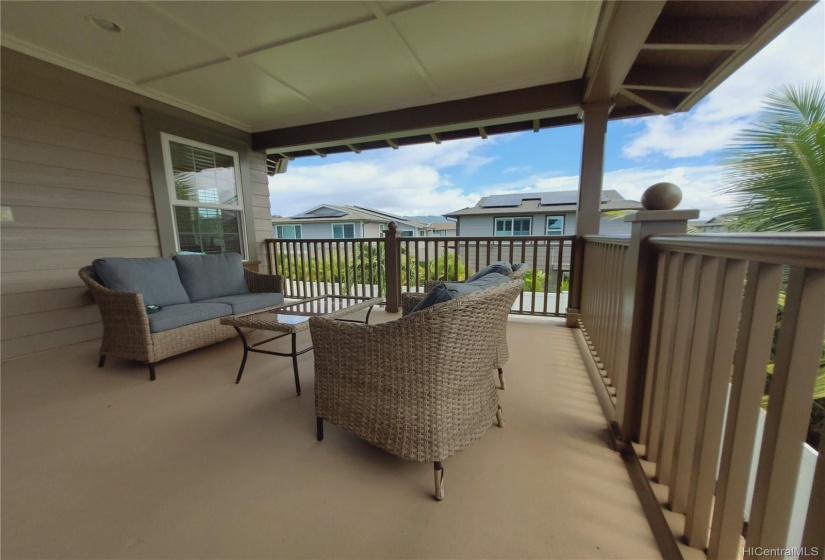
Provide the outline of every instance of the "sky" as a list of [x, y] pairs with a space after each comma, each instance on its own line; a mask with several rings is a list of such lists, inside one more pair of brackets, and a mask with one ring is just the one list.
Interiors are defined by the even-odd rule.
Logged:
[[[439, 215], [475, 205], [481, 197], [494, 194], [567, 190], [577, 190], [581, 161], [582, 125], [470, 139], [363, 152], [296, 159], [288, 163], [288, 172], [268, 178], [273, 213], [285, 216], [297, 214], [320, 204], [359, 205], [407, 216]], [[609, 122], [607, 135], [603, 189], [615, 189], [628, 199], [639, 200], [646, 187], [661, 181], [676, 183], [684, 194], [679, 209], [699, 209], [703, 220], [735, 209], [724, 190], [720, 160], [722, 148], [757, 116], [765, 93], [787, 84], [804, 84], [825, 81], [825, 6], [821, 1], [688, 112], [665, 116], [655, 116]]]

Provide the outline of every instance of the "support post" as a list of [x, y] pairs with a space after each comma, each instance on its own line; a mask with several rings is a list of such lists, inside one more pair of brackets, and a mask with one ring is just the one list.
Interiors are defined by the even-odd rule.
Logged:
[[399, 249], [397, 239], [397, 223], [393, 221], [388, 224], [388, 228], [385, 231], [385, 265], [386, 287], [386, 303], [385, 310], [389, 313], [398, 313], [401, 296], [401, 281]]
[[614, 102], [589, 103], [582, 107], [581, 115], [584, 125], [580, 179], [576, 217], [576, 238], [573, 243], [571, 265], [570, 285], [567, 326], [576, 326], [578, 320], [581, 301], [582, 279], [584, 256], [584, 235], [594, 235], [599, 233], [604, 161], [604, 149], [608, 117]]
[[632, 223], [631, 238], [626, 255], [622, 283], [622, 292], [618, 338], [616, 404], [613, 426], [615, 435], [625, 442], [638, 441], [641, 422], [643, 395], [650, 340], [653, 302], [655, 289], [657, 255], [646, 241], [649, 236], [664, 234], [685, 234], [687, 230], [687, 221], [699, 217], [699, 210], [672, 210], [681, 199], [681, 192], [674, 184], [660, 183], [649, 188], [642, 197], [642, 203], [647, 209], [625, 217], [625, 221]]

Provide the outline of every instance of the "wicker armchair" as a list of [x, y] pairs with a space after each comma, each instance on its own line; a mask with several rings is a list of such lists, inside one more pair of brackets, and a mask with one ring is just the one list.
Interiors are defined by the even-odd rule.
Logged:
[[469, 446], [483, 435], [496, 416], [499, 426], [503, 425], [496, 387], [490, 373], [497, 359], [496, 348], [513, 302], [524, 286], [520, 280], [481, 290], [384, 324], [366, 325], [339, 322], [319, 316], [309, 319], [315, 355], [315, 402], [318, 441], [323, 440], [323, 420], [328, 421], [403, 459], [434, 462], [436, 499], [443, 499], [443, 460]]
[[[439, 283], [443, 282], [443, 280], [428, 280], [425, 283], [423, 292], [409, 292], [403, 293], [401, 298], [402, 314], [404, 316], [409, 315], [421, 300]], [[506, 321], [499, 335], [499, 342], [496, 347], [497, 353], [496, 362], [494, 366], [498, 371], [500, 387], [502, 390], [506, 390], [506, 383], [504, 375], [503, 367], [509, 359], [509, 351], [507, 343], [506, 328]], [[528, 267], [523, 266], [513, 272], [508, 276], [513, 279], [522, 279]]]
[[[232, 327], [221, 325], [219, 318], [200, 322], [156, 333], [150, 331], [149, 321], [142, 295], [138, 293], [124, 292], [115, 292], [106, 288], [90, 265], [79, 270], [79, 276], [86, 285], [100, 310], [103, 324], [103, 334], [98, 365], [102, 368], [108, 355], [147, 363], [151, 380], [155, 380], [155, 364], [163, 359], [225, 340], [237, 336], [237, 331]], [[275, 276], [257, 273], [244, 269], [245, 276], [249, 290], [254, 293], [283, 292], [283, 276]]]

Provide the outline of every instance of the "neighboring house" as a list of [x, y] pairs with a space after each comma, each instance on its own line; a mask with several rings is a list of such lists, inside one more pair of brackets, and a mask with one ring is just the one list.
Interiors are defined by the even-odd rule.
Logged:
[[[493, 195], [483, 198], [473, 207], [463, 209], [444, 215], [458, 220], [457, 235], [466, 237], [571, 235], [575, 235], [578, 191], [560, 191]], [[616, 212], [642, 210], [640, 202], [625, 199], [616, 190], [606, 190], [602, 192], [600, 234], [630, 234], [630, 224], [620, 219], [621, 214], [613, 215], [605, 214], [612, 211]]]
[[424, 237], [430, 229], [427, 224], [380, 211], [363, 207], [323, 204], [296, 215], [285, 217], [272, 217], [273, 235], [279, 239], [342, 239], [382, 237], [389, 223], [393, 221], [398, 225], [398, 235], [408, 237]]
[[738, 215], [734, 213], [727, 213], [712, 218], [706, 221], [694, 220], [696, 221], [690, 221], [688, 225], [696, 230], [697, 233], [714, 233], [727, 232], [730, 225], [738, 219]]
[[427, 233], [427, 237], [455, 237], [457, 229], [457, 222], [453, 221], [446, 221], [442, 222], [433, 222], [428, 226], [431, 228]]

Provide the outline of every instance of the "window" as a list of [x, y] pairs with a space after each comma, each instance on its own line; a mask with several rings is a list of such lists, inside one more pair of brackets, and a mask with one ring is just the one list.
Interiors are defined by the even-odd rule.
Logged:
[[280, 239], [302, 239], [302, 225], [276, 225], [276, 237]]
[[211, 253], [237, 252], [246, 258], [244, 231], [245, 222], [238, 153], [225, 149], [162, 133], [161, 139], [176, 239], [176, 250]]
[[412, 237], [414, 236], [414, 232], [410, 230], [399, 230], [397, 234], [401, 237]]
[[379, 233], [379, 237], [384, 237], [385, 235], [385, 224], [381, 223], [382, 224], [378, 224]]
[[337, 223], [332, 225], [333, 237], [335, 239], [346, 239], [355, 238], [355, 227], [353, 223]]
[[546, 225], [546, 236], [560, 236], [564, 234], [564, 216], [547, 216]]
[[425, 231], [423, 230], [419, 230], [419, 236], [423, 237], [424, 235], [425, 237]]
[[495, 236], [529, 236], [531, 233], [531, 217], [517, 217], [513, 218], [495, 218]]

